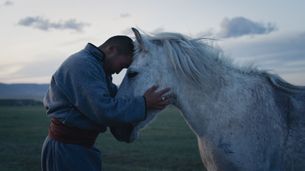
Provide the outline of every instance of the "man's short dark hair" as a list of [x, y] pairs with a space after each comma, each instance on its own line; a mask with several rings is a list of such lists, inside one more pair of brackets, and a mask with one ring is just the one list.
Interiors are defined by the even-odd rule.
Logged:
[[134, 47], [134, 45], [132, 39], [127, 36], [122, 35], [119, 35], [111, 37], [102, 44], [101, 47], [114, 46], [115, 46], [120, 54], [133, 55]]

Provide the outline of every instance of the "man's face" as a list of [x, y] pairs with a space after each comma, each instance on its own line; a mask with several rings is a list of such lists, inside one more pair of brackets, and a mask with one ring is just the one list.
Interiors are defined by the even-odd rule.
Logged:
[[109, 62], [109, 69], [111, 73], [112, 74], [116, 73], [117, 75], [120, 71], [121, 72], [122, 69], [127, 68], [131, 65], [132, 61], [132, 55], [120, 54], [116, 53], [111, 56], [110, 55]]

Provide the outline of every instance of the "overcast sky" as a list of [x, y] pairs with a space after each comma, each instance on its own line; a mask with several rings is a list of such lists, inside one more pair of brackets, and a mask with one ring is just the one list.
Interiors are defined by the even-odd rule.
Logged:
[[[231, 1], [221, 0], [152, 0], [148, 1], [142, 0], [117, 1], [87, 0], [0, 0], [0, 19], [1, 23], [0, 40], [0, 82], [9, 83], [49, 83], [51, 76], [62, 62], [71, 54], [83, 49], [88, 42], [99, 45], [111, 36], [121, 34], [130, 34], [130, 27], [137, 27], [147, 32], [158, 32], [162, 31], [173, 32], [179, 32], [193, 37], [200, 36], [212, 37], [219, 39], [214, 43], [223, 48], [225, 54], [231, 58], [239, 65], [253, 64], [259, 68], [278, 74], [289, 82], [298, 85], [305, 85], [305, 0], [250, 0], [235, 0]], [[124, 72], [114, 76], [114, 82], [119, 85]]]

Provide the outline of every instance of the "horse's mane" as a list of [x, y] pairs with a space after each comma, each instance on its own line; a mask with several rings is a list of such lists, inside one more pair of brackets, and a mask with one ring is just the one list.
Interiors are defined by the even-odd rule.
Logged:
[[163, 32], [152, 35], [148, 35], [146, 36], [149, 41], [157, 44], [163, 47], [173, 66], [176, 72], [181, 75], [186, 79], [200, 86], [200, 85], [204, 84], [203, 81], [208, 76], [216, 76], [220, 70], [235, 70], [242, 73], [250, 73], [257, 74], [261, 72], [252, 66], [242, 67], [238, 66], [234, 66], [231, 58], [225, 57], [223, 51], [218, 47], [214, 45], [214, 41], [208, 38], [191, 38], [179, 33]]
[[293, 89], [304, 89], [305, 87], [295, 86], [288, 83], [282, 79], [277, 75], [269, 73], [265, 70], [260, 70], [252, 65], [238, 66], [234, 64], [230, 58], [225, 56], [221, 48], [218, 47], [213, 44], [214, 40], [207, 38], [191, 38], [179, 33], [163, 32], [152, 35], [146, 35], [146, 37], [149, 41], [157, 44], [163, 46], [175, 70], [180, 74], [191, 81], [199, 86], [203, 84], [203, 78], [210, 74], [212, 76], [220, 69], [230, 70], [234, 70], [239, 73], [264, 76], [266, 78], [274, 85], [287, 91], [291, 91]]

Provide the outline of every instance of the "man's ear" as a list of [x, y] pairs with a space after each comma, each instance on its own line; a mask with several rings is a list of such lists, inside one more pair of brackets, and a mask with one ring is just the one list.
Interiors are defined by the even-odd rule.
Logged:
[[118, 52], [118, 50], [116, 46], [112, 46], [112, 45], [108, 47], [108, 52], [111, 56], [117, 54]]

